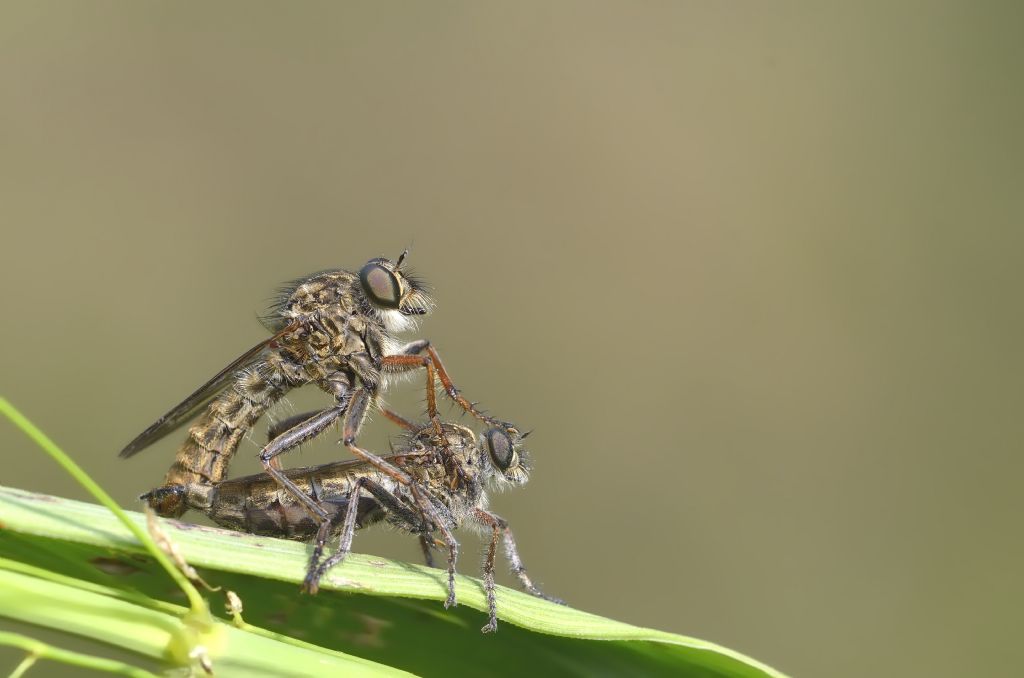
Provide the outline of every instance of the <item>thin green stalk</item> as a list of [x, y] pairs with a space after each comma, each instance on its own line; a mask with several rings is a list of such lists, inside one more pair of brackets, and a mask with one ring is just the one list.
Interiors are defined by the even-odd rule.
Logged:
[[27, 655], [10, 674], [8, 678], [20, 678], [35, 664], [39, 657], [34, 652]]
[[197, 622], [208, 624], [213, 622], [206, 602], [195, 588], [156, 544], [148, 533], [129, 518], [122, 508], [79, 466], [48, 437], [9, 402], [0, 396], [0, 412], [8, 418], [23, 432], [46, 452], [68, 473], [126, 526], [183, 591], [188, 598], [192, 614]]
[[29, 653], [27, 657], [9, 674], [9, 678], [19, 678], [39, 659], [47, 659], [84, 668], [137, 678], [159, 678], [156, 674], [121, 662], [58, 648], [29, 637], [9, 632], [0, 632], [0, 644], [20, 648]]

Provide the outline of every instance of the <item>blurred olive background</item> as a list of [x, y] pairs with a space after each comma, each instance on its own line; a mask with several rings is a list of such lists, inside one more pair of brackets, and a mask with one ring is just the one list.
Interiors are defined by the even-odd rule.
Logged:
[[[0, 281], [3, 285], [2, 392], [52, 435], [125, 505], [161, 480], [181, 435], [127, 462], [115, 456], [125, 442], [266, 333], [256, 319], [280, 282], [323, 268], [349, 267], [411, 247], [411, 263], [433, 286], [439, 306], [416, 334], [434, 340], [463, 392], [527, 429], [536, 466], [530, 485], [493, 501], [516, 530], [525, 561], [544, 588], [589, 611], [724, 643], [799, 676], [1010, 675], [1018, 659], [1023, 556], [1020, 539], [1022, 179], [1021, 12], [1011, 3], [926, 2], [826, 7], [813, 3], [217, 3], [21, 3], [0, 7]], [[2, 425], [3, 484], [79, 497], [84, 493], [8, 425]], [[416, 560], [419, 549], [410, 537], [378, 530], [357, 536], [356, 550]], [[333, 435], [287, 460], [291, 466], [324, 461], [339, 454]], [[418, 378], [388, 400], [413, 415], [423, 401]], [[263, 424], [234, 469], [253, 472]], [[377, 417], [365, 440], [383, 446], [392, 429]], [[291, 397], [295, 411], [327, 402], [320, 392]], [[461, 570], [475, 573], [477, 543], [469, 536]]]

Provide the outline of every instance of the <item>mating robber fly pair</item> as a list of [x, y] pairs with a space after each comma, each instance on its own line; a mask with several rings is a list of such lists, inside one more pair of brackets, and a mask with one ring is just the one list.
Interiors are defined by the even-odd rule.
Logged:
[[[128, 458], [196, 417], [162, 485], [142, 496], [159, 515], [178, 518], [188, 509], [200, 510], [222, 526], [273, 536], [315, 540], [303, 589], [314, 594], [324, 574], [348, 555], [355, 528], [385, 521], [419, 537], [428, 565], [432, 564], [431, 548], [441, 544], [447, 549], [448, 595], [445, 606], [455, 605], [455, 569], [459, 546], [452, 530], [467, 522], [491, 530], [491, 539], [483, 569], [490, 617], [484, 632], [496, 630], [494, 563], [498, 542], [502, 540], [513, 572], [527, 592], [547, 599], [528, 579], [506, 521], [487, 510], [487, 488], [526, 482], [530, 466], [517, 427], [484, 414], [458, 392], [429, 340], [400, 344], [395, 335], [415, 327], [417, 317], [428, 313], [433, 304], [422, 283], [403, 267], [405, 252], [394, 262], [381, 258], [371, 260], [357, 273], [341, 270], [321, 272], [296, 281], [283, 289], [266, 323], [273, 335], [246, 352], [128, 444], [120, 455]], [[272, 406], [294, 388], [314, 384], [334, 399], [329, 407], [291, 417], [270, 428], [267, 445], [258, 453], [265, 473], [226, 481], [229, 463], [242, 439]], [[419, 369], [425, 372], [428, 422], [421, 427], [382, 407], [381, 395], [394, 376]], [[278, 456], [321, 434], [340, 422], [343, 444], [357, 459], [283, 471]], [[356, 444], [361, 425], [372, 408], [405, 429], [406, 441], [390, 455], [380, 456]], [[436, 387], [438, 381], [449, 398], [489, 428], [478, 436], [466, 426], [441, 421], [437, 410]], [[338, 547], [331, 556], [323, 556], [332, 535], [338, 535]]]

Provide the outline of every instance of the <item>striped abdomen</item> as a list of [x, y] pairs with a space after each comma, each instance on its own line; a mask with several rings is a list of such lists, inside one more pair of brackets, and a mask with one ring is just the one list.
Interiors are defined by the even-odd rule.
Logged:
[[[289, 390], [284, 377], [265, 362], [259, 362], [238, 373], [231, 386], [215, 399], [189, 429], [187, 438], [177, 452], [176, 457], [165, 478], [164, 486], [169, 486], [217, 483], [225, 478], [230, 460], [244, 436], [264, 413]], [[150, 501], [157, 514], [167, 517], [180, 517], [187, 508], [179, 497], [171, 495]]]
[[[257, 534], [305, 540], [317, 533], [320, 523], [309, 515], [305, 508], [265, 473], [261, 473], [208, 485], [192, 484], [185, 487], [183, 500], [188, 507], [202, 512], [223, 527]], [[385, 512], [378, 501], [365, 490], [357, 490], [359, 477], [367, 476], [392, 493], [401, 493], [390, 478], [377, 472], [364, 462], [351, 460], [310, 467], [286, 470], [285, 474], [294, 482], [300, 491], [316, 500], [335, 527], [339, 526], [350, 500], [358, 494], [357, 526], [363, 527], [384, 518]]]

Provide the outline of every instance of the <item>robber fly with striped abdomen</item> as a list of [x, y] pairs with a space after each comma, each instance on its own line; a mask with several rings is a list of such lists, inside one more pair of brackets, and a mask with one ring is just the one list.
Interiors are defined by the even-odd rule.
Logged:
[[[314, 538], [314, 547], [303, 588], [314, 594], [322, 577], [349, 554], [355, 529], [383, 521], [419, 536], [429, 565], [434, 528], [440, 533], [448, 549], [449, 596], [446, 607], [454, 603], [454, 560], [458, 545], [451, 531], [466, 523], [489, 530], [492, 534], [483, 567], [489, 619], [482, 631], [494, 631], [497, 626], [494, 571], [497, 544], [501, 539], [513, 573], [527, 593], [560, 603], [540, 591], [527, 575], [507, 521], [487, 509], [489, 488], [525, 484], [530, 470], [529, 457], [521, 445], [522, 437], [513, 427], [493, 427], [478, 437], [465, 426], [444, 422], [440, 438], [433, 423], [420, 427], [404, 422], [409, 431], [407, 439], [394, 454], [379, 458], [398, 473], [385, 473], [375, 465], [359, 459], [283, 471], [290, 481], [323, 508], [328, 520], [316, 521], [291, 495], [280, 491], [278, 483], [265, 473], [210, 484], [198, 483], [161, 487], [151, 493], [158, 499], [173, 496], [186, 507], [201, 511], [223, 527], [264, 535], [300, 539]], [[327, 558], [322, 558], [327, 540], [335, 534], [340, 538], [337, 550]], [[454, 460], [463, 472], [454, 476], [443, 454]], [[413, 491], [417, 486], [421, 491], [418, 498]]]
[[[341, 419], [344, 444], [348, 450], [386, 475], [395, 472], [376, 455], [356, 445], [356, 437], [369, 409], [377, 406], [388, 376], [421, 368], [426, 370], [428, 412], [436, 433], [441, 433], [435, 398], [435, 383], [439, 380], [448, 396], [466, 411], [491, 426], [508, 426], [478, 411], [473, 404], [462, 397], [447, 374], [435, 349], [426, 339], [400, 345], [395, 335], [414, 327], [416, 318], [428, 313], [433, 304], [422, 283], [403, 268], [405, 252], [395, 262], [382, 258], [372, 259], [357, 272], [334, 270], [309, 275], [284, 288], [266, 324], [274, 334], [249, 350], [129, 443], [120, 456], [132, 456], [198, 415], [165, 478], [164, 486], [211, 484], [224, 480], [231, 459], [241, 440], [267, 410], [293, 388], [313, 383], [334, 398], [332, 406], [288, 420], [292, 425], [278, 434], [263, 448], [259, 456], [266, 472], [310, 513], [325, 521], [328, 517], [318, 503], [301, 491], [278, 467], [276, 457], [319, 434]], [[176, 493], [149, 493], [149, 503], [161, 516], [179, 517], [186, 509]], [[461, 468], [445, 455], [448, 466], [461, 473]]]

